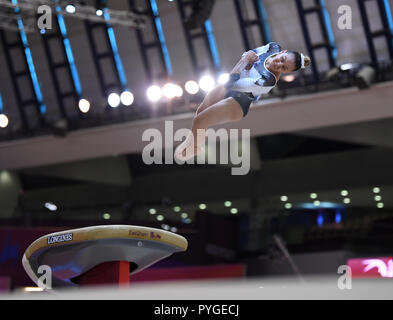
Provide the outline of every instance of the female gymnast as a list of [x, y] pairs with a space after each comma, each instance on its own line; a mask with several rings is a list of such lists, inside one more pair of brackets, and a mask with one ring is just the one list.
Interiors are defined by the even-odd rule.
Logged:
[[191, 132], [184, 141], [175, 149], [175, 155], [178, 159], [186, 161], [201, 152], [204, 143], [206, 131], [209, 127], [230, 122], [238, 121], [247, 115], [250, 106], [252, 102], [258, 100], [261, 95], [266, 94], [275, 87], [282, 73], [286, 73], [293, 72], [306, 67], [310, 65], [311, 61], [309, 57], [297, 52], [284, 50], [274, 41], [268, 44], [246, 52], [242, 56], [231, 72], [228, 82], [224, 85], [220, 85], [216, 87], [206, 95], [203, 101], [197, 109], [193, 120]]

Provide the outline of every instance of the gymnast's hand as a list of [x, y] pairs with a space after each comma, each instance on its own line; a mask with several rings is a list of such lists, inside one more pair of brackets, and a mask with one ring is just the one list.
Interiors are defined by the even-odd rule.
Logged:
[[226, 89], [227, 88], [231, 88], [236, 81], [239, 80], [241, 72], [246, 69], [246, 70], [250, 70], [255, 62], [259, 60], [259, 56], [253, 51], [251, 50], [244, 53], [239, 61], [235, 66], [231, 72], [229, 81], [225, 84]]
[[247, 63], [246, 67], [245, 68], [246, 70], [250, 70], [252, 68], [253, 64], [259, 60], [259, 57], [254, 51], [250, 50], [246, 52], [246, 53], [243, 57], [243, 58]]

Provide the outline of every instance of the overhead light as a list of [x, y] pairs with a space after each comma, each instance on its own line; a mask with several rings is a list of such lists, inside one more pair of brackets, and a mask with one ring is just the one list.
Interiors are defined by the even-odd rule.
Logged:
[[199, 209], [204, 210], [205, 210], [207, 206], [205, 205], [207, 204], [199, 204]]
[[162, 91], [163, 94], [166, 98], [171, 99], [175, 97], [181, 97], [183, 94], [183, 89], [179, 86], [173, 83], [168, 83], [163, 86]]
[[343, 63], [345, 64], [341, 64], [337, 69], [341, 74], [350, 75], [354, 75], [361, 69], [362, 65], [358, 63]]
[[103, 15], [103, 11], [106, 6], [106, 0], [96, 0], [95, 2], [96, 14], [97, 16], [101, 16]]
[[169, 225], [165, 224], [163, 224], [162, 223], [161, 228], [165, 230], [169, 230], [170, 229]]
[[346, 196], [350, 193], [346, 190], [342, 190], [341, 193], [342, 196]]
[[320, 206], [320, 201], [317, 200], [313, 202], [315, 206]]
[[225, 207], [231, 207], [232, 204], [231, 201], [225, 201], [224, 204]]
[[230, 210], [231, 214], [237, 214], [238, 213], [238, 209], [236, 208], [231, 208]]
[[199, 85], [202, 90], [206, 92], [210, 92], [213, 88], [214, 90], [215, 82], [214, 78], [208, 75], [206, 75], [202, 77], [201, 78], [199, 81]]
[[120, 97], [117, 93], [111, 93], [110, 95], [109, 93], [108, 100], [108, 104], [113, 108], [115, 108], [119, 106], [120, 102], [121, 102]]
[[84, 99], [80, 99], [78, 103], [78, 106], [81, 112], [86, 113], [90, 110], [90, 102], [88, 100]]
[[109, 220], [111, 217], [112, 216], [108, 213], [104, 213], [103, 216], [103, 217], [105, 220]]
[[383, 208], [384, 206], [385, 205], [381, 202], [377, 203], [377, 205], [378, 208]]
[[26, 292], [42, 292], [43, 290], [43, 288], [39, 287], [24, 287], [23, 291], [24, 290]]
[[296, 78], [296, 76], [294, 75], [284, 75], [282, 78], [283, 81], [288, 82], [293, 82]]
[[170, 230], [171, 232], [176, 233], [177, 233], [178, 229], [175, 227], [171, 227]]
[[176, 206], [172, 209], [176, 212], [180, 212], [181, 211], [181, 207], [180, 206]]
[[349, 204], [351, 202], [350, 198], [344, 198], [343, 201], [345, 204]]
[[179, 85], [175, 84], [174, 91], [175, 97], [181, 97], [183, 94], [183, 90]]
[[149, 213], [153, 215], [156, 214], [156, 209], [152, 208], [150, 210], [149, 208]]
[[358, 88], [363, 89], [370, 87], [375, 80], [376, 71], [370, 66], [362, 64], [356, 63], [345, 63], [337, 67], [332, 68], [327, 74], [328, 79], [333, 81], [338, 82], [345, 86], [352, 85], [356, 85]]
[[184, 213], [181, 214], [181, 218], [184, 219], [186, 219], [188, 216], [188, 214], [184, 212]]
[[374, 197], [375, 201], [381, 201], [382, 199], [383, 198], [379, 195], [377, 195]]
[[227, 73], [222, 73], [218, 78], [218, 83], [220, 84], [224, 84], [228, 82], [229, 78], [229, 74]]
[[286, 202], [288, 199], [288, 197], [284, 195], [280, 197], [280, 199], [282, 202]]
[[163, 86], [162, 91], [163, 95], [167, 98], [170, 99], [174, 97], [175, 97], [175, 95], [176, 89], [174, 84], [172, 83], [168, 83]]
[[339, 69], [342, 71], [349, 71], [349, 70], [358, 68], [359, 66], [358, 64], [350, 63], [347, 63], [340, 65]]
[[50, 202], [46, 202], [44, 206], [49, 210], [52, 211], [56, 211], [58, 209], [56, 205]]
[[3, 128], [7, 127], [9, 122], [8, 117], [4, 114], [0, 114], [0, 127]]
[[134, 95], [129, 91], [125, 91], [121, 93], [120, 99], [122, 104], [126, 106], [131, 106], [134, 101]]
[[161, 88], [156, 85], [152, 85], [147, 89], [146, 94], [149, 100], [153, 102], [156, 102], [160, 100], [162, 96], [162, 92]]
[[68, 4], [68, 6], [67, 4], [65, 8], [66, 12], [67, 12], [71, 14], [75, 13], [76, 11], [76, 9], [74, 5], [70, 4]]
[[164, 220], [164, 216], [162, 215], [158, 215], [156, 219], [159, 221], [163, 221]]
[[378, 187], [374, 187], [373, 190], [374, 193], [379, 193], [380, 192], [380, 188]]
[[311, 199], [316, 199], [317, 198], [317, 194], [315, 193], [311, 193], [310, 196]]
[[286, 209], [291, 209], [292, 208], [292, 204], [290, 203], [286, 203], [285, 206]]
[[199, 90], [199, 86], [197, 82], [190, 80], [185, 83], [185, 89], [188, 93], [193, 95], [197, 93]]

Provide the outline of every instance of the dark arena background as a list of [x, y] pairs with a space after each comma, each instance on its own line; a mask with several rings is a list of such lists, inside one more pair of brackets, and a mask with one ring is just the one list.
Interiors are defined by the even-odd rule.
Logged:
[[[393, 0], [87, 0], [0, 0], [0, 299], [264, 299], [393, 299]], [[248, 115], [239, 121], [216, 125], [213, 129], [227, 133], [223, 139], [207, 144], [204, 152], [189, 162], [176, 162], [172, 154], [182, 139], [175, 141], [176, 131], [191, 128], [198, 106], [214, 87], [224, 83], [244, 52], [275, 41], [284, 49], [301, 52], [311, 58], [310, 67], [284, 75], [270, 92], [252, 103]], [[158, 137], [159, 149], [148, 149], [154, 134]], [[216, 162], [206, 161], [212, 155], [217, 157]], [[239, 132], [239, 136], [229, 137], [229, 132]], [[42, 283], [40, 275], [51, 275]], [[251, 139], [243, 139], [248, 131]]]

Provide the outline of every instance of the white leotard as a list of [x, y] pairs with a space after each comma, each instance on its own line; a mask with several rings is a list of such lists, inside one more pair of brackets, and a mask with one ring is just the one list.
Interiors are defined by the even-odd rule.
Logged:
[[[250, 70], [243, 70], [240, 75], [240, 79], [234, 82], [232, 86], [228, 89], [235, 91], [247, 93], [251, 93], [254, 97], [258, 99], [261, 95], [269, 93], [273, 89], [277, 83], [277, 80], [274, 74], [267, 69], [265, 64], [267, 59], [274, 54], [281, 52], [281, 48], [276, 42], [272, 42], [268, 44], [252, 50], [257, 53], [259, 57], [259, 61], [255, 62]], [[243, 52], [243, 57], [245, 54]]]

